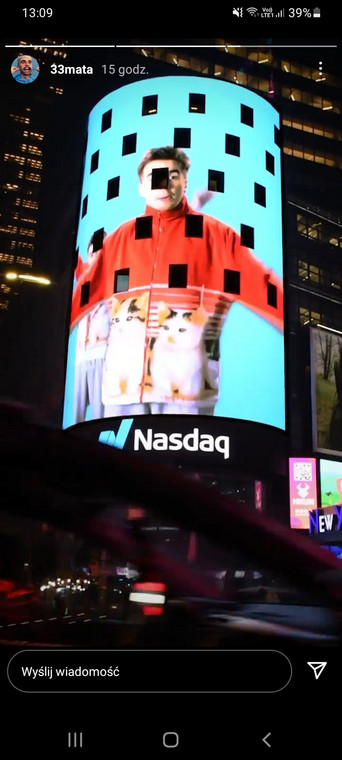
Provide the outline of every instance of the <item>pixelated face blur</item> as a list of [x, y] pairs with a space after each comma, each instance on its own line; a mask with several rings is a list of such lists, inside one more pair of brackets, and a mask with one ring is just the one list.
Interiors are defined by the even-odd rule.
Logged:
[[[157, 159], [151, 161], [146, 164], [140, 176], [139, 192], [149, 206], [159, 211], [164, 211], [173, 209], [179, 205], [185, 193], [187, 182], [187, 172], [183, 171], [177, 161], [172, 159]], [[162, 187], [152, 188], [152, 173], [154, 169], [168, 169], [168, 187]]]
[[22, 77], [29, 77], [30, 74], [32, 70], [32, 59], [27, 56], [23, 56], [18, 59], [18, 63], [20, 71]]

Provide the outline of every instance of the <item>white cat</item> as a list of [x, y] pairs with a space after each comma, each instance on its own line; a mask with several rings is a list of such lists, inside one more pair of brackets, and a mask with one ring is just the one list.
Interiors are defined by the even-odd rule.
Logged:
[[149, 293], [145, 291], [141, 296], [129, 298], [121, 302], [115, 296], [113, 300], [111, 324], [103, 372], [102, 395], [103, 404], [111, 404], [117, 402], [120, 396], [140, 393], [144, 370], [146, 324], [148, 311]]
[[159, 332], [152, 349], [150, 365], [153, 390], [163, 399], [185, 399], [192, 400], [200, 397], [205, 387], [205, 383], [208, 373], [208, 360], [204, 343], [204, 329], [209, 316], [202, 306], [193, 311], [183, 311], [170, 309], [164, 302], [160, 302], [158, 313]]

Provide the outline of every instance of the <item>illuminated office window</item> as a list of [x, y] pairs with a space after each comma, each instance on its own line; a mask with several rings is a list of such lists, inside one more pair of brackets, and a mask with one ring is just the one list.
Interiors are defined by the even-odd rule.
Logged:
[[29, 153], [35, 155], [42, 156], [43, 154], [42, 150], [37, 146], [30, 144], [27, 147]]
[[24, 208], [37, 209], [38, 209], [38, 203], [39, 202], [30, 200], [24, 199], [22, 201], [22, 205]]
[[321, 313], [314, 311], [304, 307], [299, 307], [299, 318], [300, 324], [304, 326], [309, 324], [314, 325], [319, 324], [317, 323], [323, 324], [323, 317]]
[[318, 267], [311, 264], [309, 266], [309, 278], [312, 282], [319, 283], [321, 279], [321, 276], [322, 272]]
[[19, 241], [18, 244], [18, 249], [33, 250], [34, 250], [34, 244], [26, 242], [23, 242]]
[[16, 114], [10, 114], [10, 117], [16, 122], [21, 123], [28, 124], [30, 123], [30, 119], [29, 117]]
[[300, 234], [312, 239], [321, 239], [321, 233], [322, 223], [309, 220], [307, 216], [301, 214], [297, 214], [297, 229]]
[[35, 237], [35, 230], [32, 230], [28, 228], [20, 228], [19, 231], [19, 235], [22, 236], [31, 237]]
[[2, 232], [8, 234], [16, 234], [18, 230], [18, 227], [13, 225], [7, 225], [5, 226], [0, 226], [0, 232]]
[[329, 243], [337, 247], [342, 247], [342, 237], [332, 236], [330, 237], [329, 238]]
[[21, 165], [24, 165], [26, 160], [25, 156], [22, 156], [10, 153], [5, 153], [4, 156], [4, 161], [7, 162], [12, 162], [17, 163]]
[[340, 129], [335, 129], [331, 127], [299, 121], [298, 119], [292, 119], [288, 117], [284, 117], [282, 121], [283, 126], [290, 127], [294, 129], [303, 131], [308, 133], [312, 133], [323, 137], [341, 141], [342, 137], [342, 133]]
[[27, 266], [32, 267], [33, 262], [31, 258], [23, 256], [17, 255], [16, 258], [16, 263]]
[[254, 61], [260, 64], [264, 64], [273, 65], [273, 59], [272, 55], [270, 51], [260, 50], [257, 49], [249, 51], [247, 56], [249, 60]]
[[199, 60], [195, 58], [191, 57], [190, 60], [190, 68], [195, 71], [201, 71], [201, 65]]
[[29, 181], [40, 183], [42, 178], [40, 174], [32, 172], [30, 172], [25, 175], [25, 179]]
[[215, 76], [219, 76], [223, 78], [224, 72], [225, 70], [223, 66], [215, 64], [214, 69], [214, 74]]
[[248, 82], [248, 75], [243, 72], [239, 71], [234, 73], [234, 80], [236, 84], [247, 86]]
[[63, 89], [59, 87], [56, 87], [51, 85], [50, 84], [49, 89], [59, 95], [62, 95], [63, 93]]
[[29, 135], [30, 138], [36, 139], [40, 141], [41, 141], [44, 139], [44, 135], [41, 133], [34, 132], [30, 132]]
[[27, 158], [27, 165], [33, 168], [41, 169], [43, 168], [43, 164], [41, 160], [33, 158]]
[[320, 152], [313, 152], [303, 148], [299, 146], [291, 146], [285, 144], [283, 150], [284, 153], [295, 157], [312, 161], [330, 166], [333, 166], [341, 168], [342, 166], [342, 158], [335, 156], [327, 155]]
[[[35, 224], [37, 223], [37, 219], [29, 218], [31, 217], [26, 217], [22, 216], [21, 218], [21, 222], [27, 222], [25, 223]], [[17, 217], [18, 219], [19, 215], [19, 213]]]

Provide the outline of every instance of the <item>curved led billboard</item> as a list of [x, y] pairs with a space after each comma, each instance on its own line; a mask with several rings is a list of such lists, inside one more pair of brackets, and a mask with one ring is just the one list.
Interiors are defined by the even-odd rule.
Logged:
[[122, 86], [102, 99], [90, 113], [77, 241], [78, 256], [72, 300], [63, 427], [89, 420], [141, 414], [195, 414], [250, 420], [285, 429], [283, 313], [281, 166], [278, 111], [265, 98], [239, 85], [197, 76], [163, 76]]

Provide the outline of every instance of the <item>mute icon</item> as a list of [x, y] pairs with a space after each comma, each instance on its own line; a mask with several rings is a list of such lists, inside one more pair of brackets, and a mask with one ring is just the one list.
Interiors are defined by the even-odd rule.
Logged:
[[318, 679], [322, 673], [327, 664], [327, 662], [307, 662], [307, 663], [312, 669], [314, 673], [315, 679], [318, 680]]

